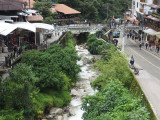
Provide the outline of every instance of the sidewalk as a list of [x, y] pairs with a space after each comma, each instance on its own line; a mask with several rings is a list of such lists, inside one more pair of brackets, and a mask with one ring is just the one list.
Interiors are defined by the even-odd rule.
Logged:
[[[151, 50], [148, 49], [150, 48], [146, 49], [145, 45], [146, 44], [142, 45], [142, 49], [146, 51], [147, 52], [148, 52], [160, 58], [160, 51], [159, 53], [155, 52], [154, 46], [153, 45]], [[137, 43], [137, 49], [139, 45], [139, 41], [137, 40], [132, 40], [130, 37], [129, 40], [133, 41], [136, 45]]]
[[[160, 80], [151, 74], [149, 73], [144, 69], [142, 70], [140, 70], [140, 74], [139, 75], [135, 75], [136, 78], [147, 99], [148, 100], [151, 107], [157, 119], [158, 120], [160, 120]], [[150, 54], [154, 56], [158, 59], [160, 59], [160, 53], [157, 53], [153, 50], [149, 51], [151, 50], [146, 50], [144, 45], [143, 47], [142, 45], [142, 50], [149, 53]], [[135, 45], [137, 46], [137, 50], [138, 48], [139, 44], [138, 40], [127, 39], [130, 41]], [[123, 38], [122, 37], [118, 39], [122, 46], [122, 44]], [[135, 66], [138, 68], [143, 68], [140, 65], [135, 63]], [[126, 36], [125, 38], [125, 42], [127, 40]], [[126, 43], [125, 44], [126, 46]], [[160, 68], [159, 69], [160, 71]]]

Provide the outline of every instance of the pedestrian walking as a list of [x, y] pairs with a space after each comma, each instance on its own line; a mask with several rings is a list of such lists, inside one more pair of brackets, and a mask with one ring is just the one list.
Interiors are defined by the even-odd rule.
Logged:
[[130, 39], [132, 36], [132, 32], [130, 32]]
[[148, 44], [147, 40], [145, 44], [146, 50], [148, 49]]
[[140, 41], [139, 48], [141, 51], [142, 44]]
[[155, 44], [157, 54], [159, 51], [159, 43], [157, 42]]
[[154, 48], [155, 52], [157, 52], [157, 43], [155, 41]]
[[149, 42], [149, 50], [151, 50], [151, 46], [152, 48], [151, 42]]
[[127, 35], [127, 39], [129, 39], [129, 32]]
[[132, 69], [134, 66], [134, 59], [132, 54], [130, 61], [131, 67]]
[[114, 39], [115, 43], [114, 41], [115, 45], [116, 47], [118, 43], [118, 40], [116, 39]]
[[120, 51], [121, 49], [121, 45], [122, 44], [118, 43], [118, 46], [117, 46]]
[[159, 53], [159, 44], [157, 47], [157, 53]]
[[134, 40], [134, 33], [132, 36], [132, 40]]
[[14, 58], [17, 51], [17, 46], [15, 45], [13, 49], [14, 51]]

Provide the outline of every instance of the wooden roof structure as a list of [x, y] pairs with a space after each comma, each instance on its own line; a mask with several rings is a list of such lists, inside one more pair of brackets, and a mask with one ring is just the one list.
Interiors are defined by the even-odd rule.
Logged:
[[0, 11], [9, 10], [22, 10], [23, 8], [22, 2], [19, 0], [0, 0]]
[[51, 10], [52, 13], [59, 12], [65, 14], [78, 14], [82, 13], [78, 11], [63, 4], [57, 4], [53, 5], [53, 6]]
[[43, 17], [40, 15], [29, 15], [28, 17], [27, 15], [27, 20], [30, 22], [42, 22], [43, 21]]

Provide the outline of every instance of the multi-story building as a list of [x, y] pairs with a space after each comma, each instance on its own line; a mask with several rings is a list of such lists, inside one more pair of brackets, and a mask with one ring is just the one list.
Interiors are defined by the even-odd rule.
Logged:
[[146, 15], [150, 14], [151, 7], [147, 5], [153, 4], [152, 3], [153, 0], [133, 0], [132, 3], [132, 10], [133, 16], [139, 19], [139, 20], [143, 20], [143, 16]]
[[132, 3], [132, 9], [133, 17], [136, 17], [138, 20], [144, 22], [142, 23], [146, 23], [147, 27], [149, 27], [157, 31], [160, 31], [160, 0], [133, 0]]

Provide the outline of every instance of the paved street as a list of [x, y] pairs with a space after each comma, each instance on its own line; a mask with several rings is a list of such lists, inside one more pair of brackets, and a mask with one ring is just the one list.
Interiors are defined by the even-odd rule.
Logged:
[[[138, 44], [135, 40], [128, 39], [125, 37], [124, 47], [124, 51], [128, 56], [130, 60], [131, 55], [133, 55], [135, 60], [135, 66], [143, 70], [140, 70], [140, 74], [136, 76], [137, 79], [141, 87], [149, 101], [152, 107], [154, 112], [159, 120], [160, 120], [160, 57], [156, 57], [159, 56], [156, 52], [157, 56], [148, 51], [143, 48], [144, 49], [140, 50], [139, 51]], [[119, 43], [120, 41], [122, 45], [123, 43], [122, 36], [119, 40]]]

